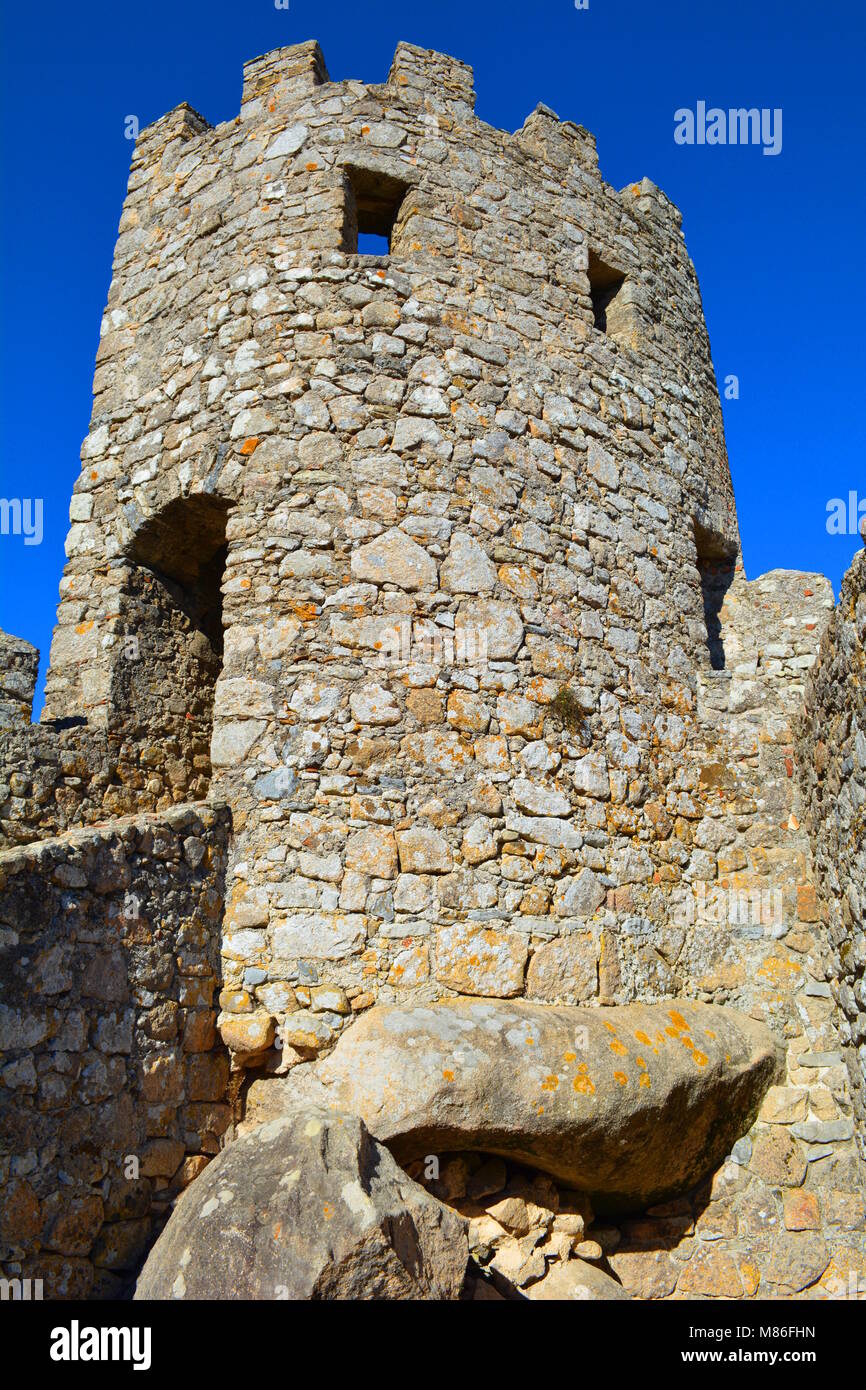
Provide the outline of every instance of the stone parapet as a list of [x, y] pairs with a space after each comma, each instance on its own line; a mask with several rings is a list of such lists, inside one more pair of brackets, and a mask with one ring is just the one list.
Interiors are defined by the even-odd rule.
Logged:
[[229, 817], [224, 809], [185, 806], [163, 815], [136, 817], [0, 853], [0, 956], [4, 989], [0, 1007], [0, 1263], [4, 1277], [42, 1279], [45, 1298], [120, 1296], [146, 1252], [174, 1195], [206, 1164], [230, 1123], [228, 1058], [214, 1027], [219, 978], [219, 942]]

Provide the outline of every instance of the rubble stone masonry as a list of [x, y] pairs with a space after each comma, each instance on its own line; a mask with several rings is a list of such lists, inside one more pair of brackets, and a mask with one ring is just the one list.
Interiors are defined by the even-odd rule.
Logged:
[[0, 853], [0, 1054], [0, 1259], [8, 1276], [43, 1280], [44, 1297], [117, 1296], [123, 1292], [168, 1211], [169, 1200], [209, 1161], [229, 1123], [228, 1058], [214, 1027], [228, 819], [224, 810], [200, 806], [112, 822], [111, 828], [72, 830], [63, 837]]
[[[828, 914], [826, 927], [832, 952], [830, 978], [840, 1017], [839, 1026], [853, 1088], [855, 1108], [861, 1127], [866, 1119], [866, 894], [866, 552], [860, 553], [845, 578], [838, 606], [826, 630], [818, 657], [810, 675], [802, 730], [805, 791], [819, 877]], [[866, 1142], [866, 1132], [860, 1131], [861, 1148]]]

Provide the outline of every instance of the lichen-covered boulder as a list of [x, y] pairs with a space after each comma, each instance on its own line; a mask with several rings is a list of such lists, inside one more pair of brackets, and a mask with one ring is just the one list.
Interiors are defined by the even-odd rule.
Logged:
[[[401, 1162], [448, 1151], [471, 1149], [500, 1154], [539, 1168], [593, 1196], [600, 1211], [645, 1207], [689, 1188], [718, 1164], [748, 1127], [777, 1069], [776, 1044], [766, 1027], [730, 1009], [687, 1001], [605, 1008], [556, 1007], [519, 1000], [485, 1000], [469, 998], [412, 1007], [382, 1007], [366, 1012], [315, 1071], [316, 1093], [328, 1103], [357, 1114]], [[286, 1103], [291, 1103], [292, 1077], [286, 1083]]]
[[282, 1299], [295, 1300], [346, 1299], [459, 1299], [469, 1258], [465, 1222], [409, 1178], [355, 1116], [306, 1108], [260, 1126], [223, 1150], [184, 1193], [144, 1266], [136, 1288], [135, 1299]]

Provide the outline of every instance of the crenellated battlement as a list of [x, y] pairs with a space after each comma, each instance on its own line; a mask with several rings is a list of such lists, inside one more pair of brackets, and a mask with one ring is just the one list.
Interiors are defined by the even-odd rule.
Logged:
[[399, 87], [404, 96], [423, 101], [433, 98], [459, 104], [467, 112], [474, 111], [475, 100], [474, 75], [471, 67], [450, 56], [401, 41], [397, 47], [388, 78], [388, 85]]
[[9, 729], [28, 724], [30, 720], [39, 665], [39, 651], [28, 642], [0, 631], [0, 729]]
[[261, 103], [274, 110], [280, 104], [299, 100], [317, 87], [330, 82], [324, 56], [318, 42], [310, 41], [273, 50], [244, 64], [243, 75], [242, 114], [254, 119], [253, 103]]
[[[309, 41], [273, 50], [245, 64], [240, 118], [244, 124], [272, 124], [277, 134], [307, 100], [329, 100], [332, 92], [350, 108], [353, 103], [376, 102], [384, 107], [397, 96], [420, 120], [423, 134], [434, 138], [437, 127], [437, 103], [459, 107], [453, 114], [463, 120], [474, 121], [475, 94], [473, 69], [450, 56], [406, 43], [398, 44], [385, 84], [365, 84], [354, 80], [332, 81], [319, 42]], [[523, 150], [546, 166], [549, 176], [579, 184], [582, 175], [599, 178], [595, 135], [570, 120], [563, 120], [547, 106], [540, 102], [510, 139], [515, 149]], [[140, 132], [133, 167], [161, 161], [167, 146], [177, 139], [184, 142], [213, 129], [204, 117], [184, 102]], [[681, 220], [673, 205], [647, 180], [643, 180], [641, 197], [632, 207], [637, 213], [652, 212], [657, 220], [661, 204], [667, 202], [675, 219]], [[220, 138], [231, 137], [232, 122], [218, 129]], [[408, 149], [400, 158], [410, 157], [415, 164], [415, 149]], [[509, 132], [494, 132], [507, 143]], [[479, 121], [487, 133], [495, 130]]]

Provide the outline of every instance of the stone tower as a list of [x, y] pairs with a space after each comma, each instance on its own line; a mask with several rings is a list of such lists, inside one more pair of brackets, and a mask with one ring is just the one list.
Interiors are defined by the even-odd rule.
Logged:
[[[385, 83], [331, 82], [317, 43], [276, 50], [246, 65], [240, 116], [214, 128], [184, 104], [143, 131], [135, 148], [96, 364], [92, 425], [82, 449], [42, 723], [26, 725], [34, 662], [21, 643], [4, 646], [5, 873], [8, 894], [45, 874], [36, 841], [88, 847], [124, 867], [100, 889], [90, 866], [52, 878], [67, 894], [115, 896], [131, 994], [111, 1002], [133, 1014], [124, 1091], [134, 1096], [145, 1074], [143, 1142], [176, 1146], [149, 1180], [156, 1206], [207, 1157], [227, 1120], [228, 1067], [283, 1074], [323, 1052], [370, 1006], [466, 995], [600, 1006], [678, 997], [732, 1006], [772, 1027], [790, 1067], [715, 1197], [725, 1205], [725, 1238], [667, 1265], [650, 1292], [773, 1296], [800, 1292], [783, 1239], [772, 1270], [757, 1274], [748, 1211], [758, 1183], [821, 1193], [808, 1235], [795, 1226], [804, 1287], [862, 1266], [862, 1236], [848, 1235], [859, 1192], [853, 1117], [863, 1113], [863, 1040], [862, 761], [839, 773], [853, 785], [849, 825], [825, 854], [827, 807], [814, 773], [822, 698], [840, 703], [841, 747], [862, 741], [863, 566], [825, 642], [823, 664], [839, 661], [832, 631], [847, 622], [853, 635], [837, 679], [814, 685], [809, 736], [803, 695], [834, 601], [822, 577], [780, 573], [745, 582], [717, 388], [697, 282], [673, 204], [646, 178], [617, 192], [601, 179], [593, 136], [540, 105], [512, 135], [475, 117], [472, 71], [456, 60], [401, 43]], [[181, 954], [174, 983], [135, 973], [157, 907]], [[194, 1046], [152, 1023], [163, 991], [184, 1018], [198, 1016]], [[98, 1241], [117, 1218], [104, 1194]], [[369, 233], [382, 238], [382, 254], [363, 254]], [[108, 1176], [81, 1178], [91, 1197]], [[100, 1052], [92, 1037], [65, 1052]], [[133, 946], [122, 921], [141, 923]]]

